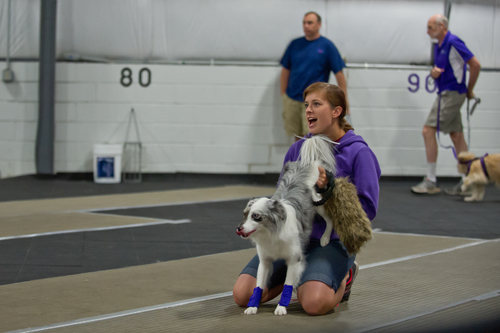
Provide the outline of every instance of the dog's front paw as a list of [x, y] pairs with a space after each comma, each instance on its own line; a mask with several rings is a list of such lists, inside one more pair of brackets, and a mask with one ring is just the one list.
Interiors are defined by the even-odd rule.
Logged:
[[274, 314], [280, 316], [285, 315], [287, 314], [287, 310], [286, 307], [279, 305], [278, 305], [275, 310]]
[[320, 240], [320, 243], [322, 247], [324, 247], [329, 244], [330, 240], [330, 235], [323, 235]]
[[475, 200], [477, 199], [473, 196], [468, 196], [470, 197], [466, 197], [465, 196], [464, 201], [469, 202], [477, 201]]
[[248, 315], [252, 315], [257, 314], [258, 308], [256, 307], [248, 307], [244, 312], [244, 314]]

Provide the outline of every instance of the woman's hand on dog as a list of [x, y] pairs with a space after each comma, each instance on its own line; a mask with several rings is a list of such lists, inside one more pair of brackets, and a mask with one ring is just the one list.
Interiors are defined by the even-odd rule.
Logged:
[[318, 167], [319, 172], [319, 176], [317, 181], [316, 184], [320, 189], [325, 187], [328, 183], [327, 175], [325, 169], [321, 167]]

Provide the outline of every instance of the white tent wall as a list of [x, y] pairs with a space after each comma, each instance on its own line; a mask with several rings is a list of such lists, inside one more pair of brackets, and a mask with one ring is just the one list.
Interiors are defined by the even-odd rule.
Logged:
[[329, 0], [328, 5], [328, 10], [326, 35], [332, 39], [342, 53], [343, 57], [350, 63], [409, 64], [426, 64], [430, 63], [431, 47], [431, 42], [426, 32], [426, 23], [430, 16], [437, 13], [443, 13], [444, 7], [442, 2], [428, 1], [338, 1]]
[[[32, 1], [27, 0], [11, 1], [10, 50], [10, 58], [29, 58], [38, 57], [39, 52], [40, 4], [39, 0]], [[7, 54], [7, 42], [8, 0], [0, 0], [0, 57], [5, 58]]]
[[68, 54], [75, 54], [107, 59], [150, 59], [153, 45], [156, 41], [152, 32], [157, 30], [153, 25], [153, 9], [155, 1], [119, 0], [93, 0], [73, 1], [58, 1], [58, 20], [57, 25], [58, 37], [57, 52], [59, 57], [64, 57]]
[[[61, 59], [81, 56], [94, 59], [150, 61], [208, 60], [237, 60], [278, 62], [290, 40], [303, 34], [301, 20], [304, 13], [311, 10], [319, 13], [323, 18], [322, 34], [333, 40], [349, 63], [424, 64], [429, 62], [431, 46], [425, 28], [426, 21], [433, 13], [444, 13], [444, 0], [419, 1], [415, 0], [255, 0], [251, 1], [241, 0], [65, 0], [58, 1], [57, 16], [57, 57]], [[500, 1], [458, 1], [451, 1], [450, 30], [462, 37], [477, 55], [484, 67], [499, 67], [499, 34], [493, 34], [500, 23]], [[40, 0], [16, 0], [12, 2], [10, 54], [12, 58], [37, 58], [39, 50], [39, 28]], [[8, 0], [0, 0], [0, 57], [6, 57], [7, 15]]]
[[165, 58], [173, 60], [186, 59], [250, 60], [279, 61], [287, 45], [291, 39], [303, 34], [301, 22], [303, 14], [309, 11], [317, 11], [320, 15], [324, 15], [326, 4], [323, 0], [306, 1], [302, 0], [257, 0], [253, 1], [235, 0], [193, 0], [189, 1], [171, 1], [163, 2], [164, 6], [158, 13], [163, 13], [163, 17], [155, 17], [155, 22], [162, 24], [155, 30], [165, 33], [167, 53], [158, 52], [153, 55], [154, 58]]
[[497, 6], [493, 6], [481, 4], [475, 4], [459, 3], [453, 4], [450, 16], [449, 29], [463, 40], [472, 52], [480, 61], [482, 66], [500, 68], [500, 54], [499, 50], [500, 42], [500, 1], [497, 1]]

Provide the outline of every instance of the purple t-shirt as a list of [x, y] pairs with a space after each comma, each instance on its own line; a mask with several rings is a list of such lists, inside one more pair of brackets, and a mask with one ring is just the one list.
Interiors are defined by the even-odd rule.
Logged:
[[[338, 145], [334, 148], [337, 167], [336, 177], [349, 177], [351, 182], [356, 186], [359, 200], [369, 219], [373, 221], [377, 212], [379, 197], [379, 182], [381, 171], [376, 157], [362, 137], [349, 130], [340, 140]], [[320, 239], [326, 227], [325, 221], [317, 214], [313, 224], [313, 230], [311, 235], [311, 239]], [[290, 161], [298, 161], [301, 146], [305, 140], [299, 140], [290, 147], [285, 157], [284, 164]], [[340, 239], [334, 229], [330, 239]], [[307, 134], [306, 137], [312, 136], [312, 134]]]
[[465, 83], [466, 79], [466, 64], [474, 55], [469, 50], [461, 39], [454, 35], [448, 32], [445, 37], [441, 46], [438, 44], [435, 45], [434, 56], [434, 65], [445, 70], [436, 81], [439, 92], [448, 90], [451, 91], [457, 91], [462, 94], [467, 92], [467, 88]]

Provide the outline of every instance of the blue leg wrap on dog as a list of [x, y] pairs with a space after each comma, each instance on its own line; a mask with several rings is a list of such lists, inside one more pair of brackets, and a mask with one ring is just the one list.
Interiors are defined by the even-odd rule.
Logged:
[[281, 306], [287, 307], [289, 304], [290, 303], [293, 289], [293, 286], [291, 285], [285, 285], [283, 290], [279, 304]]
[[257, 287], [255, 288], [254, 288], [252, 296], [251, 296], [247, 305], [249, 307], [259, 307], [260, 302], [262, 297], [262, 293], [263, 291], [261, 288]]

